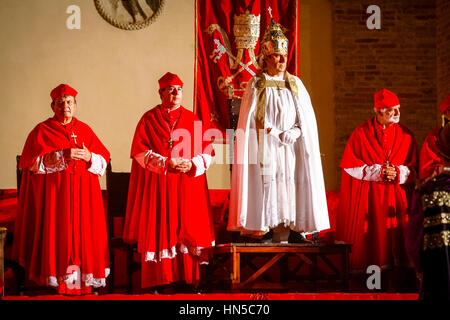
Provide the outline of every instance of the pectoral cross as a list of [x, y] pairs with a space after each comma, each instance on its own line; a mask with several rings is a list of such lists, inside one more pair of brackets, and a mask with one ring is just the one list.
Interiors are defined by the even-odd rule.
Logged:
[[386, 157], [385, 166], [388, 167], [390, 166], [389, 158], [392, 151], [392, 148], [389, 153], [388, 153]]
[[170, 148], [172, 151], [173, 145], [173, 141], [172, 132], [170, 132], [170, 137], [168, 141], [169, 146], [169, 150]]
[[281, 88], [277, 86], [277, 89], [276, 89], [278, 92], [278, 94], [281, 98]]
[[77, 135], [75, 135], [74, 131], [71, 136], [74, 140], [75, 145], [77, 145], [77, 140], [76, 142]]

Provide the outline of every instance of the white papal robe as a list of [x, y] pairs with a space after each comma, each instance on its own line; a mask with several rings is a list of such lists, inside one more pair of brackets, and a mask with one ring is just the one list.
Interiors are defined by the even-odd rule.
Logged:
[[[242, 100], [236, 135], [232, 173], [228, 230], [245, 233], [262, 234], [281, 224], [298, 232], [307, 233], [330, 229], [320, 152], [316, 119], [308, 92], [299, 78], [286, 73], [284, 77], [270, 77], [265, 72], [252, 78], [249, 82]], [[279, 134], [284, 131], [301, 129], [301, 134], [293, 144], [287, 145], [280, 140]], [[263, 120], [264, 131], [256, 129], [262, 128], [258, 121], [258, 113]], [[258, 106], [258, 98], [262, 101], [259, 105], [264, 105], [262, 118]], [[263, 90], [260, 83], [264, 84]], [[271, 127], [270, 133], [266, 132]]]

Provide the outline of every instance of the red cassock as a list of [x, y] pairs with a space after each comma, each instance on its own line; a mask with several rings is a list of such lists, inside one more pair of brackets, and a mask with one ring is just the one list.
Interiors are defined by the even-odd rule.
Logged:
[[[38, 157], [54, 151], [70, 148], [82, 148], [83, 143], [92, 152], [102, 156], [108, 163], [110, 154], [88, 125], [74, 118], [65, 127], [54, 118], [50, 118], [35, 127], [28, 136], [20, 160], [19, 167], [23, 169], [12, 253], [14, 258], [24, 267], [29, 274], [30, 279], [41, 285], [59, 285], [59, 293], [85, 293], [90, 291], [92, 285], [96, 286], [103, 285], [109, 272], [109, 257], [104, 206], [98, 176], [88, 171], [90, 165], [81, 160], [70, 160], [66, 169], [52, 173], [40, 174], [33, 173], [30, 168]], [[71, 286], [66, 286], [64, 280], [71, 279], [69, 275], [81, 270], [81, 278], [73, 279], [76, 288], [71, 291]]]
[[354, 270], [365, 271], [369, 265], [376, 265], [382, 267], [407, 264], [407, 259], [404, 242], [404, 236], [411, 193], [414, 189], [413, 178], [416, 171], [416, 145], [412, 133], [406, 128], [399, 124], [394, 124], [384, 130], [374, 119], [370, 119], [356, 128], [350, 137], [344, 152], [340, 167], [344, 169], [360, 167], [364, 165], [382, 165], [388, 160], [394, 166], [406, 166], [412, 172], [406, 184], [399, 184], [398, 179], [394, 182], [389, 183], [381, 181], [368, 181], [355, 178], [342, 169], [342, 175], [340, 197], [336, 228], [336, 239], [352, 244], [351, 265]]
[[213, 221], [209, 204], [208, 188], [205, 173], [195, 177], [191, 174], [180, 173], [169, 170], [165, 173], [159, 173], [143, 168], [133, 157], [149, 150], [169, 159], [171, 150], [169, 149], [170, 129], [169, 123], [174, 124], [174, 131], [187, 134], [173, 144], [173, 151], [183, 145], [180, 157], [188, 159], [201, 154], [213, 155], [211, 141], [202, 141], [203, 129], [200, 121], [192, 112], [182, 107], [171, 112], [173, 117], [169, 118], [168, 113], [161, 106], [157, 106], [144, 114], [136, 128], [131, 151], [132, 164], [127, 209], [123, 237], [128, 242], [138, 242], [138, 251], [142, 256], [141, 287], [151, 287], [181, 281], [195, 285], [199, 279], [199, 264], [208, 262], [214, 241]]
[[425, 179], [429, 177], [434, 173], [438, 166], [443, 164], [443, 160], [439, 152], [436, 144], [438, 135], [440, 131], [441, 127], [433, 129], [426, 137], [421, 149], [419, 161], [419, 177], [421, 180]]

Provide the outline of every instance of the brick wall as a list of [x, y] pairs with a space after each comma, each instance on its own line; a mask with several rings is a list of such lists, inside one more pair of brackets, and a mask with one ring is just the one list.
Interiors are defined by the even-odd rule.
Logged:
[[[373, 94], [383, 88], [389, 89], [398, 95], [401, 106], [401, 122], [414, 132], [417, 143], [421, 145], [426, 135], [436, 124], [437, 111], [436, 92], [436, 2], [432, 0], [407, 1], [403, 0], [376, 0], [372, 1], [344, 0], [332, 0], [333, 42], [335, 74], [336, 158], [340, 160], [346, 144], [351, 133], [357, 125], [374, 116], [373, 109]], [[381, 29], [369, 30], [366, 25], [366, 20], [371, 15], [366, 13], [367, 6], [376, 4], [381, 8]], [[446, 22], [448, 28], [448, 17]]]
[[437, 60], [437, 103], [439, 104], [450, 92], [450, 0], [436, 0], [437, 36], [437, 45], [436, 50]]

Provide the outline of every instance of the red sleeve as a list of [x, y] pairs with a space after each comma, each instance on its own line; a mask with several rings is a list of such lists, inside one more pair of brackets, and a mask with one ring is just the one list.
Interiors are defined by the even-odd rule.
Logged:
[[86, 142], [85, 145], [89, 150], [90, 151], [100, 155], [106, 160], [106, 163], [108, 163], [110, 159], [110, 153], [103, 144], [93, 131], [88, 125], [84, 124], [85, 128], [82, 130], [86, 131], [86, 136], [88, 137]]
[[131, 148], [130, 159], [137, 155], [148, 150], [152, 150], [158, 153], [160, 152], [153, 150], [152, 144], [150, 140], [149, 129], [151, 132], [151, 128], [149, 128], [147, 116], [147, 112], [140, 120], [137, 125], [133, 139]]
[[424, 142], [420, 153], [419, 162], [419, 178], [422, 180], [432, 175], [437, 166], [441, 165], [443, 163], [442, 158], [438, 155], [437, 150], [436, 144], [437, 138], [437, 134], [439, 131], [439, 127], [430, 132], [427, 136]]
[[[195, 121], [199, 121], [202, 125], [202, 154], [207, 154], [213, 157], [215, 154], [214, 150], [213, 145], [214, 140], [219, 136], [219, 137], [223, 137], [223, 135], [221, 131], [217, 129], [213, 128], [206, 128], [203, 124], [201, 120], [196, 116], [195, 117]], [[206, 164], [205, 162], [205, 166], [206, 168]]]
[[26, 168], [32, 165], [38, 157], [48, 153], [70, 147], [70, 141], [62, 136], [60, 132], [54, 128], [48, 125], [49, 120], [39, 123], [30, 133], [28, 136], [21, 154], [21, 157], [19, 165], [20, 168]]
[[340, 165], [340, 167], [344, 169], [349, 168], [361, 167], [367, 163], [361, 159], [361, 145], [360, 147], [361, 139], [361, 132], [360, 134], [361, 129], [357, 128], [351, 135], [347, 144], [344, 151]]

